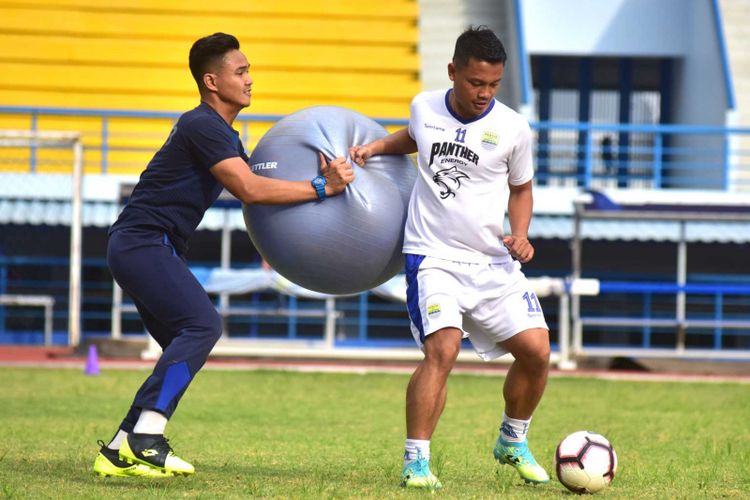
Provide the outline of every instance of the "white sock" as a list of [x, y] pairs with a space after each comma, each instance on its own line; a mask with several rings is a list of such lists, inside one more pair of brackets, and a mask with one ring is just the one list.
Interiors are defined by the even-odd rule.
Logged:
[[507, 442], [522, 442], [526, 440], [526, 438], [531, 420], [531, 417], [527, 420], [514, 419], [509, 417], [503, 412], [503, 420], [500, 429], [501, 438]]
[[430, 460], [430, 440], [420, 440], [407, 438], [405, 441], [404, 466], [415, 461], [420, 457], [427, 460]]
[[127, 433], [120, 428], [108, 445], [106, 447], [113, 450], [119, 450], [121, 446], [122, 441], [127, 437]]
[[133, 433], [146, 434], [163, 434], [168, 420], [164, 415], [158, 412], [146, 409], [142, 410], [138, 420], [133, 430]]

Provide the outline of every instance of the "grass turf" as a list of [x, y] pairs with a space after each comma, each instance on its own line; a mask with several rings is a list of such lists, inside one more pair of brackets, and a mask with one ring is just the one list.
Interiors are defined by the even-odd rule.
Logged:
[[[409, 376], [393, 374], [356, 375], [267, 371], [204, 371], [196, 378], [166, 432], [177, 453], [197, 466], [195, 477], [162, 479], [98, 478], [91, 471], [98, 439], [109, 440], [147, 371], [105, 370], [100, 377], [88, 377], [78, 370], [0, 368], [0, 498], [229, 498], [270, 497], [299, 498], [421, 498], [426, 493], [398, 488], [404, 432], [404, 390]], [[501, 378], [455, 374], [449, 380], [448, 403], [432, 443], [432, 467], [445, 486], [437, 495], [449, 498], [483, 498], [500, 495], [512, 498], [572, 498], [554, 476], [552, 461], [556, 445], [567, 433], [583, 429], [602, 433], [613, 442], [621, 464], [612, 486], [597, 495], [603, 498], [747, 498], [750, 494], [750, 386], [741, 384], [632, 382], [571, 378], [552, 378], [531, 427], [530, 444], [537, 459], [554, 477], [550, 485], [525, 486], [512, 468], [495, 463], [491, 453], [502, 412]]]

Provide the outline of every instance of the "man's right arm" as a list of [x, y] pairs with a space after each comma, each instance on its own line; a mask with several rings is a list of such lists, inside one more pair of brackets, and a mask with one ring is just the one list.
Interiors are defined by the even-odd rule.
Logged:
[[410, 137], [407, 127], [387, 136], [364, 145], [354, 146], [349, 149], [349, 153], [354, 163], [363, 166], [366, 160], [373, 156], [380, 155], [396, 155], [411, 154], [417, 152], [417, 143]]
[[[246, 162], [239, 157], [232, 157], [221, 161], [214, 165], [210, 170], [216, 179], [231, 193], [242, 202], [248, 204], [287, 204], [318, 200], [317, 193], [309, 181], [291, 181], [264, 177], [253, 173]], [[351, 165], [347, 163], [344, 158], [337, 158], [328, 163], [320, 153], [321, 166], [319, 171], [326, 179], [327, 183], [325, 188], [327, 196], [331, 196], [341, 193], [354, 177]]]

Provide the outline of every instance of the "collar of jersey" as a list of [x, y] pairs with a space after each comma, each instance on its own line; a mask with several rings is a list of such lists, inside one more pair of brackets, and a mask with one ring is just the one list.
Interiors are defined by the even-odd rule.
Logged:
[[230, 130], [236, 135], [239, 136], [239, 132], [231, 126], [227, 124], [223, 117], [211, 106], [207, 103], [201, 100], [199, 107], [207, 110], [216, 117]]
[[445, 105], [450, 114], [457, 120], [463, 124], [468, 124], [479, 120], [488, 114], [493, 108], [495, 103], [495, 99], [493, 98], [485, 111], [481, 114], [473, 118], [467, 120], [461, 117], [454, 111], [450, 105], [449, 99], [452, 89], [448, 89], [445, 95]]

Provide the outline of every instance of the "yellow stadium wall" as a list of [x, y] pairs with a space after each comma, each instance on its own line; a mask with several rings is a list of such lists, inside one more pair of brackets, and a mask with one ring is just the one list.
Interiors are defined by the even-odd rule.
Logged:
[[[237, 36], [251, 64], [253, 103], [244, 115], [261, 114], [282, 115], [313, 105], [340, 105], [373, 117], [406, 118], [411, 97], [419, 91], [417, 40], [417, 0], [346, 1], [342, 0], [225, 0], [209, 4], [197, 0], [123, 1], [112, 3], [95, 0], [25, 0], [21, 2], [0, 2], [0, 106], [67, 109], [182, 112], [198, 104], [197, 90], [187, 64], [189, 48], [197, 38], [220, 30]], [[108, 118], [103, 132], [102, 118], [85, 116], [58, 116], [0, 113], [0, 129], [79, 130], [85, 139], [87, 172], [101, 172], [101, 144], [106, 135], [106, 171], [113, 173], [139, 173], [167, 135], [172, 119]], [[241, 124], [248, 147], [252, 147], [272, 123]], [[18, 170], [17, 164], [0, 161], [0, 170]], [[44, 171], [47, 166], [40, 164], [37, 170]]]

